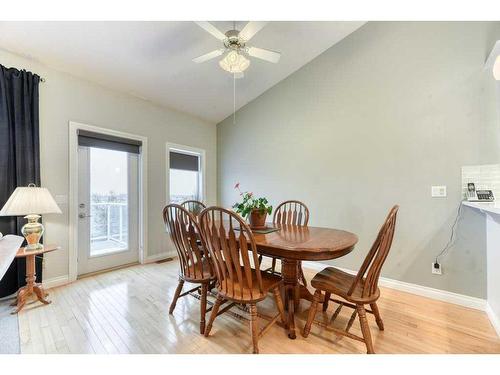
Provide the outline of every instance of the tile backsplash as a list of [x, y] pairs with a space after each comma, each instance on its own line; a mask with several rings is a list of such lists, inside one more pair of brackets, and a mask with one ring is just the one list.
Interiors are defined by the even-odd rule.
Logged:
[[462, 166], [462, 190], [463, 196], [465, 199], [467, 190], [467, 183], [474, 182], [477, 190], [485, 189], [492, 190], [495, 198], [500, 197], [500, 164], [489, 164], [485, 165]]

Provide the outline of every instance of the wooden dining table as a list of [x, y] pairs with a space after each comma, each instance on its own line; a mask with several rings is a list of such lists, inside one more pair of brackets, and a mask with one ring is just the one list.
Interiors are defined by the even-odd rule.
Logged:
[[335, 259], [343, 256], [351, 252], [359, 239], [356, 235], [348, 231], [326, 228], [306, 226], [284, 225], [276, 231], [268, 233], [253, 232], [259, 254], [281, 259], [282, 265], [281, 272], [284, 284], [285, 308], [287, 312], [287, 322], [288, 336], [291, 340], [296, 338], [295, 321], [295, 311], [299, 306], [301, 298], [312, 301], [313, 296], [305, 286], [299, 282], [299, 261], [319, 261]]

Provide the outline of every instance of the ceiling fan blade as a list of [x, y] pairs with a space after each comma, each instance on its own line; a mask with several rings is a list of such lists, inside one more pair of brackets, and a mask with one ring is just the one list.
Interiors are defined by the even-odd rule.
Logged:
[[243, 38], [246, 41], [248, 41], [264, 27], [268, 22], [264, 21], [249, 21], [244, 27], [239, 34], [239, 36]]
[[280, 60], [281, 54], [281, 53], [274, 51], [269, 50], [255, 47], [249, 47], [247, 52], [250, 56], [258, 58], [269, 62], [276, 63]]
[[195, 58], [192, 61], [196, 63], [201, 63], [210, 60], [219, 56], [223, 54], [225, 50], [223, 49], [218, 49], [205, 54]]
[[210, 23], [206, 21], [195, 21], [196, 24], [212, 35], [216, 38], [222, 41], [226, 39], [226, 35], [220, 31], [214, 26]]

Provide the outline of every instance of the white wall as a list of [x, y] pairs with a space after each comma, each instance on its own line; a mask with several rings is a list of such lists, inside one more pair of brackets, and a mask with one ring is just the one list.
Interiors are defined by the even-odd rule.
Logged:
[[[166, 178], [165, 143], [170, 142], [192, 146], [206, 150], [206, 167], [207, 201], [211, 204], [216, 203], [216, 129], [214, 125], [182, 113], [162, 107], [132, 96], [116, 92], [97, 85], [51, 69], [43, 65], [4, 51], [0, 49], [0, 65], [29, 70], [45, 78], [46, 82], [40, 84], [40, 117], [41, 179], [42, 185], [48, 188], [53, 195], [69, 195], [68, 151], [68, 122], [75, 121], [144, 136], [148, 138], [148, 244], [147, 255], [152, 255], [171, 250], [168, 236], [164, 230], [161, 213], [166, 200], [165, 185]], [[48, 215], [43, 219], [46, 226], [45, 243], [54, 243], [62, 246], [62, 251], [46, 254], [44, 280], [68, 274], [68, 205], [61, 205], [63, 215]]]
[[[311, 211], [311, 225], [340, 228], [356, 233], [360, 240], [355, 250], [349, 255], [332, 263], [350, 269], [359, 267], [390, 207], [396, 203], [401, 205], [393, 248], [382, 273], [386, 277], [482, 298], [486, 298], [486, 257], [485, 222], [479, 213], [468, 210], [459, 224], [457, 240], [449, 254], [443, 259], [444, 275], [431, 275], [431, 263], [446, 243], [462, 196], [460, 168], [464, 165], [499, 163], [500, 157], [500, 131], [495, 98], [495, 86], [491, 73], [483, 70], [484, 63], [496, 40], [500, 39], [500, 22], [370, 22], [238, 111], [235, 125], [231, 117], [218, 124], [219, 202], [227, 207], [239, 199], [232, 186], [239, 180], [243, 189], [268, 197], [274, 204], [287, 199], [298, 199], [307, 203]], [[431, 198], [431, 185], [448, 185], [448, 198]]]

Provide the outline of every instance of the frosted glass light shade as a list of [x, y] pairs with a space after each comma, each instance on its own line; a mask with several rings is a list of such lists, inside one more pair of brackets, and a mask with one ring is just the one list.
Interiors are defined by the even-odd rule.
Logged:
[[220, 67], [225, 70], [231, 73], [241, 73], [247, 69], [251, 62], [242, 55], [235, 51], [230, 51], [219, 63]]
[[495, 79], [500, 81], [500, 54], [496, 59], [493, 68], [493, 75]]
[[3, 207], [0, 211], [0, 216], [21, 216], [33, 214], [39, 214], [62, 213], [60, 209], [50, 193], [46, 188], [31, 186], [26, 187], [17, 187]]

